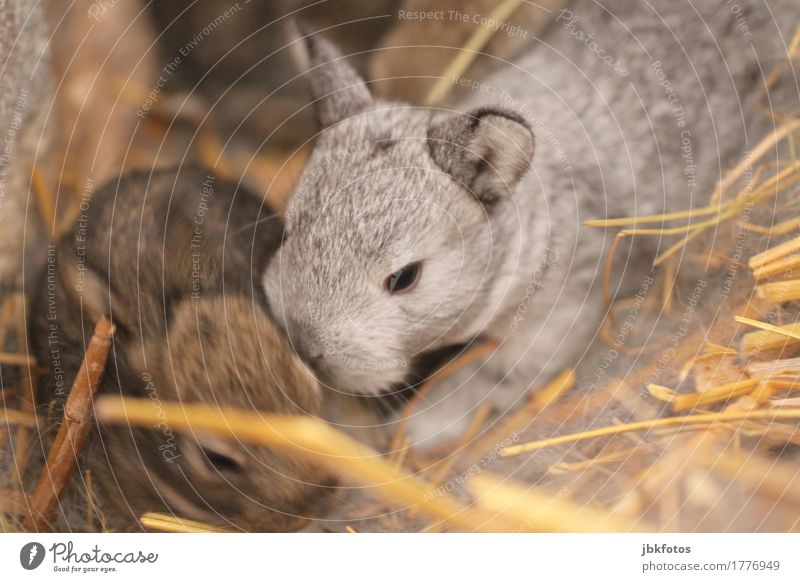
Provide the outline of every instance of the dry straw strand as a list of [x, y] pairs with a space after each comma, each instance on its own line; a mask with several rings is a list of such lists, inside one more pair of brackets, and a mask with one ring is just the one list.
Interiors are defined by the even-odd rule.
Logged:
[[142, 515], [139, 520], [142, 526], [151, 531], [170, 533], [229, 533], [230, 530], [211, 526], [195, 521], [158, 513], [151, 512]]
[[447, 67], [425, 98], [425, 104], [430, 105], [436, 104], [446, 97], [452, 86], [454, 78], [459, 77], [465, 73], [475, 59], [480, 55], [480, 51], [484, 48], [496, 31], [488, 25], [488, 21], [501, 22], [506, 21], [522, 5], [522, 0], [504, 0], [488, 15], [487, 24], [482, 26], [472, 34], [453, 60]]
[[726, 411], [722, 412], [663, 418], [618, 425], [521, 444], [508, 447], [500, 451], [501, 456], [511, 456], [553, 446], [585, 440], [632, 432], [670, 427], [679, 427], [697, 425], [711, 426], [717, 423], [722, 423], [748, 419], [756, 419], [773, 421], [782, 420], [800, 420], [800, 410], [755, 410], [753, 411]]

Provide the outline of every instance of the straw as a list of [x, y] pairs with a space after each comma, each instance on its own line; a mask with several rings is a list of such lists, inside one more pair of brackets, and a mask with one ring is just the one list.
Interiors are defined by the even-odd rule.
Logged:
[[711, 426], [716, 424], [746, 419], [758, 419], [772, 421], [800, 419], [800, 411], [786, 410], [771, 410], [761, 411], [748, 411], [722, 412], [665, 418], [636, 422], [598, 429], [511, 446], [500, 451], [501, 456], [511, 456], [540, 449], [568, 443], [637, 431], [650, 430], [667, 427], [696, 425]]

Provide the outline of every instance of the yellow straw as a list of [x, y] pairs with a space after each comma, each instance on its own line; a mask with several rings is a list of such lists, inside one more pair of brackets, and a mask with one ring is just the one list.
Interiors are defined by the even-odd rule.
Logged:
[[644, 430], [664, 428], [678, 425], [687, 426], [702, 424], [713, 424], [719, 422], [728, 422], [746, 419], [766, 419], [770, 420], [789, 419], [800, 419], [800, 410], [759, 410], [755, 411], [737, 411], [691, 415], [650, 420], [637, 422], [599, 429], [511, 446], [500, 451], [500, 456], [511, 456], [552, 446], [584, 440]]

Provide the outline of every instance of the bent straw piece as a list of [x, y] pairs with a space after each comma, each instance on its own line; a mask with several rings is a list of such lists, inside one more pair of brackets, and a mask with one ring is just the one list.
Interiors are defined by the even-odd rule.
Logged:
[[37, 422], [36, 417], [32, 414], [12, 409], [7, 409], [0, 412], [0, 424], [24, 426], [32, 428], [37, 426]]
[[748, 410], [744, 411], [727, 411], [656, 419], [612, 426], [578, 433], [511, 446], [501, 450], [500, 455], [506, 457], [562, 444], [632, 432], [678, 426], [706, 425], [710, 427], [717, 423], [723, 423], [746, 419], [781, 420], [800, 419], [800, 410]]
[[653, 265], [656, 266], [660, 266], [665, 261], [672, 257], [683, 248], [692, 240], [704, 232], [704, 228], [700, 227], [689, 232], [681, 239], [672, 245], [654, 260]]
[[[618, 349], [627, 353], [625, 350], [631, 349], [637, 351], [643, 348], [636, 346], [632, 348], [627, 348], [616, 341], [616, 330], [612, 330], [610, 325], [613, 321], [609, 318], [605, 318], [600, 329], [600, 337], [608, 347], [613, 347], [618, 344]], [[611, 304], [611, 310], [615, 312], [627, 309], [630, 312], [632, 306], [635, 306], [639, 300], [635, 297], [619, 298]], [[642, 306], [647, 304], [642, 300]]]
[[755, 287], [755, 293], [758, 298], [770, 301], [775, 304], [779, 304], [800, 299], [800, 279], [793, 279], [791, 280], [779, 281], [767, 283], [763, 283]]
[[413, 397], [401, 412], [398, 427], [389, 445], [389, 454], [395, 453], [401, 449], [405, 440], [408, 423], [422, 400], [425, 396], [439, 380], [454, 373], [460, 369], [490, 354], [498, 347], [499, 343], [489, 340], [461, 354], [449, 362], [443, 367], [432, 374], [417, 390]]
[[486, 24], [481, 25], [479, 29], [472, 34], [453, 60], [447, 67], [425, 98], [425, 105], [433, 105], [442, 100], [449, 92], [455, 77], [459, 77], [464, 74], [498, 29], [489, 26], [489, 22], [501, 22], [506, 20], [522, 5], [522, 0], [505, 0], [494, 9], [488, 15]]
[[747, 333], [742, 337], [741, 346], [741, 351], [746, 354], [778, 348], [782, 349], [790, 345], [800, 343], [800, 322], [779, 326], [772, 325], [749, 318], [740, 316], [735, 316], [735, 321], [739, 323], [760, 329], [761, 331]]
[[171, 533], [231, 533], [232, 530], [212, 526], [195, 521], [164, 514], [150, 512], [142, 515], [139, 519], [140, 524], [147, 529], [153, 531]]
[[588, 504], [579, 504], [559, 497], [555, 494], [515, 482], [501, 481], [495, 476], [482, 474], [471, 477], [468, 486], [476, 499], [476, 503], [490, 513], [501, 516], [515, 526], [513, 531], [524, 532], [550, 532], [573, 533], [616, 532], [647, 531], [626, 519]]
[[84, 359], [66, 402], [62, 421], [53, 443], [35, 491], [31, 497], [30, 512], [23, 522], [23, 530], [31, 532], [41, 532], [47, 530], [63, 494], [76, 467], [78, 457], [84, 447], [91, 428], [93, 397], [98, 389], [103, 376], [114, 330], [114, 326], [105, 317], [101, 317], [95, 327], [94, 334], [89, 342]]
[[[407, 472], [397, 468], [382, 458], [378, 452], [333, 428], [325, 422], [309, 417], [266, 414], [199, 404], [165, 403], [160, 408], [170, 419], [171, 429], [182, 431], [204, 431], [282, 450], [293, 455], [299, 455], [341, 477], [371, 488], [370, 491], [394, 503], [405, 503], [429, 515], [450, 523], [466, 531], [499, 531], [485, 526], [488, 517], [462, 506], [445, 493], [432, 496], [426, 485]], [[98, 401], [96, 409], [97, 417], [101, 422], [151, 427], [157, 420], [157, 412], [148, 398], [126, 398], [106, 396]]]

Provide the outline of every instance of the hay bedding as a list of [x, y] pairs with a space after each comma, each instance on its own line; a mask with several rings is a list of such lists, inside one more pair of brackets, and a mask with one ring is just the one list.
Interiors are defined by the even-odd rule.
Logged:
[[[339, 531], [647, 531], [797, 531], [800, 509], [798, 474], [800, 402], [800, 279], [793, 273], [800, 262], [800, 170], [795, 141], [800, 120], [795, 109], [776, 119], [777, 129], [727, 174], [704, 208], [665, 216], [590, 222], [587, 227], [616, 231], [616, 241], [653, 235], [670, 241], [658, 259], [659, 270], [639, 274], [639, 291], [630, 297], [612, 297], [614, 252], [610, 255], [604, 288], [609, 308], [601, 339], [578, 370], [565, 370], [547, 386], [535, 387], [528, 402], [517, 411], [498, 420], [485, 408], [477, 411], [468, 429], [457, 441], [434, 449], [411, 449], [403, 422], [383, 454], [320, 422], [306, 418], [254, 416], [251, 412], [175, 405], [167, 411], [177, 430], [190, 426], [274, 447], [327, 466], [354, 488], [321, 529]], [[14, 351], [0, 353], [3, 375], [0, 463], [8, 468], [0, 478], [0, 529], [36, 528], [30, 521], [45, 494], [23, 489], [20, 474], [41, 469], [29, 466], [31, 442], [38, 440], [32, 398], [39, 370], [26, 354], [23, 329], [18, 318], [23, 298], [12, 294], [0, 306], [0, 340]], [[180, 119], [184, 130], [175, 131], [170, 101], [160, 101], [135, 141], [128, 165], [157, 164], [169, 161], [170, 153], [157, 147], [170, 127], [170, 147], [181, 152], [189, 139], [197, 158], [228, 173], [259, 182], [278, 173], [268, 159], [251, 158], [245, 168], [222, 149], [215, 133], [192, 117]], [[154, 423], [150, 403], [100, 398], [96, 410], [100, 422]], [[103, 528], [93, 506], [90, 475], [81, 475], [68, 494], [91, 528]], [[145, 515], [141, 525], [156, 531], [205, 531], [213, 528], [174, 516]], [[481, 358], [493, 346], [480, 346], [463, 358]], [[768, 77], [775, 84], [789, 68], [785, 64]], [[800, 33], [790, 46], [790, 57], [798, 58]], [[128, 86], [119, 95], [140, 102]], [[81, 199], [76, 195], [64, 215], [69, 215]], [[404, 412], [410, 416], [419, 400], [411, 400]], [[439, 376], [467, 362], [453, 361]], [[49, 219], [47, 203], [38, 207]]]

